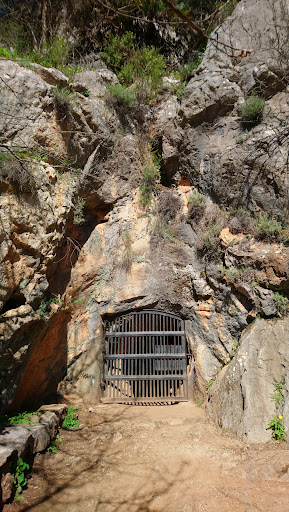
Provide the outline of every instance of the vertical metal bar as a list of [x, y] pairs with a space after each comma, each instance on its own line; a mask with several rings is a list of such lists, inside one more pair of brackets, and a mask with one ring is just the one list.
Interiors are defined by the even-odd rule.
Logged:
[[185, 355], [183, 361], [183, 383], [184, 391], [183, 389], [185, 399], [189, 398], [188, 397], [188, 387], [187, 372], [186, 363], [187, 359], [186, 350], [186, 339], [184, 335], [183, 337], [184, 351]]
[[[148, 363], [148, 372], [149, 376], [152, 376], [152, 360], [153, 359], [149, 358]], [[149, 340], [149, 354], [152, 354], [152, 338], [150, 335]], [[152, 381], [150, 378], [149, 383], [149, 397], [152, 397]]]
[[[164, 345], [165, 341], [165, 337], [163, 336], [160, 337], [161, 349], [161, 350], [162, 355], [165, 351], [165, 347]], [[164, 370], [166, 361], [162, 358], [161, 359], [161, 364], [160, 369], [161, 367], [160, 375], [163, 376], [164, 374]], [[161, 379], [160, 384], [160, 394], [162, 398], [164, 395], [164, 381], [165, 380]], [[164, 317], [163, 318], [164, 320]]]

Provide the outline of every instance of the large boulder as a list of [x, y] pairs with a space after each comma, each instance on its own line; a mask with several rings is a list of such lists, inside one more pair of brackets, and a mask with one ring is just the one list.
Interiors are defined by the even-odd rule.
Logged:
[[[285, 220], [288, 216], [287, 193], [287, 155], [288, 133], [287, 126], [288, 112], [288, 64], [283, 49], [287, 39], [287, 33], [285, 17], [286, 7], [283, 0], [272, 3], [268, 0], [241, 0], [232, 14], [211, 35], [203, 60], [196, 74], [190, 81], [185, 89], [177, 117], [165, 123], [159, 131], [163, 138], [164, 164], [168, 175], [183, 176], [217, 202], [227, 207], [245, 207], [254, 213], [262, 209]], [[259, 94], [267, 100], [262, 121], [259, 125], [244, 126], [241, 111], [246, 97], [251, 94]]]
[[281, 382], [283, 375], [285, 380], [284, 389], [284, 395], [285, 401], [278, 413], [283, 416], [285, 428], [288, 435], [289, 425], [289, 402], [288, 398], [289, 380], [289, 360], [288, 355], [289, 343], [288, 338], [289, 322], [288, 318], [270, 320], [258, 319], [243, 332], [235, 358], [226, 366], [222, 369], [211, 388], [206, 409], [208, 418], [215, 422], [221, 427], [230, 430], [248, 442], [257, 443], [265, 442], [271, 440], [271, 431], [267, 425], [277, 412], [271, 396], [274, 391], [274, 378]]

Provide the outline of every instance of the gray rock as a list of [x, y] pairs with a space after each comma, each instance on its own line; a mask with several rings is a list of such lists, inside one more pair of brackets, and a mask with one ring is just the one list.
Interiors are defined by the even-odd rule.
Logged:
[[[9, 473], [6, 473], [2, 479], [1, 481], [2, 501], [4, 504], [10, 499], [12, 492], [14, 480], [14, 476]], [[0, 497], [0, 505], [1, 503], [1, 495]]]
[[46, 276], [41, 274], [35, 273], [33, 277], [30, 282], [26, 286], [22, 288], [23, 294], [27, 301], [34, 309], [38, 308], [45, 293], [49, 285]]
[[61, 72], [55, 68], [47, 68], [42, 66], [34, 63], [30, 65], [34, 72], [38, 74], [44, 81], [50, 85], [63, 87], [69, 85], [69, 79]]
[[105, 94], [106, 88], [108, 84], [114, 84], [118, 83], [118, 79], [114, 73], [108, 69], [104, 63], [102, 63], [102, 67], [96, 70], [90, 71], [86, 71], [80, 72], [75, 74], [74, 79], [72, 86], [76, 91], [80, 93], [88, 89], [91, 97], [101, 97]]
[[266, 289], [261, 287], [262, 286], [257, 286], [253, 289], [260, 302], [259, 307], [260, 311], [266, 316], [272, 316], [276, 314], [276, 307], [273, 300], [274, 292], [271, 290]]
[[240, 88], [241, 88], [246, 96], [253, 94], [262, 95], [262, 97], [269, 98], [278, 92], [280, 92], [286, 88], [287, 84], [284, 74], [280, 73], [280, 70], [276, 72], [270, 71], [265, 63], [260, 66], [256, 66], [243, 73], [239, 83]]
[[239, 86], [218, 72], [204, 72], [191, 79], [191, 80], [185, 89], [179, 114], [182, 126], [186, 123], [193, 125], [199, 124], [204, 121], [209, 122], [213, 121], [216, 117], [224, 115], [233, 109], [234, 105], [241, 93]]
[[27, 425], [27, 429], [31, 434], [33, 437], [34, 441], [33, 452], [34, 454], [38, 452], [40, 452], [44, 450], [49, 446], [51, 439], [49, 428], [47, 424], [48, 423], [43, 424], [42, 425], [40, 421], [40, 424], [31, 425]]
[[257, 319], [252, 325], [247, 328], [241, 337], [240, 343], [235, 357], [218, 375], [211, 389], [206, 409], [208, 418], [212, 420], [220, 426], [229, 429], [242, 438], [251, 443], [259, 443], [269, 441], [271, 437], [271, 431], [267, 429], [267, 425], [276, 413], [274, 405], [270, 397], [274, 390], [273, 383], [274, 379], [280, 380], [283, 374], [285, 378], [284, 392], [285, 402], [282, 413], [286, 432], [289, 428], [289, 403], [288, 399], [289, 377], [288, 337], [289, 317], [277, 320], [269, 320]]
[[41, 411], [52, 412], [56, 415], [60, 422], [60, 426], [61, 425], [66, 415], [68, 407], [66, 404], [52, 404], [48, 405], [44, 405], [42, 406], [38, 409], [41, 413]]
[[31, 433], [25, 427], [18, 425], [12, 425], [8, 427], [2, 427], [2, 430], [0, 440], [0, 467], [6, 463], [8, 459], [13, 453], [17, 453], [17, 458], [21, 457], [22, 458], [32, 453], [34, 444], [34, 439]]
[[55, 438], [58, 430], [59, 421], [56, 414], [54, 412], [50, 411], [46, 411], [45, 413], [40, 416], [40, 425], [41, 425], [45, 426], [48, 430], [50, 438], [53, 439]]

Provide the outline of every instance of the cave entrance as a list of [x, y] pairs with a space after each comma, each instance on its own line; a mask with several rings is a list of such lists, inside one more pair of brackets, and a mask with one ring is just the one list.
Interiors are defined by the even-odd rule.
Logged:
[[140, 312], [133, 312], [115, 317], [114, 319], [105, 321], [104, 372], [104, 394], [103, 399], [104, 403], [152, 402], [150, 403], [188, 401], [187, 360], [184, 320], [175, 315], [153, 310], [145, 310]]

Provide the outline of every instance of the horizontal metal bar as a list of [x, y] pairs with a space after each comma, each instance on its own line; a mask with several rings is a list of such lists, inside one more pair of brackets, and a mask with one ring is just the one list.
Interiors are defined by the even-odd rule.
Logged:
[[173, 375], [132, 375], [134, 376], [129, 375], [125, 376], [126, 375], [105, 375], [104, 378], [105, 381], [123, 380], [127, 381], [146, 380], [151, 380], [149, 381], [158, 380], [168, 380], [166, 381], [175, 380], [183, 380], [187, 377], [184, 375], [179, 374], [175, 374]]
[[177, 396], [175, 397], [127, 397], [103, 398], [102, 401], [104, 403], [128, 403], [126, 402], [133, 403], [145, 403], [150, 402], [148, 403], [173, 402], [188, 401], [187, 397], [181, 396]]
[[121, 354], [109, 355], [105, 355], [105, 360], [124, 359], [185, 359], [187, 354], [183, 353], [166, 354], [160, 353], [156, 353], [154, 354]]
[[128, 337], [148, 336], [170, 336], [168, 335], [175, 336], [184, 336], [186, 332], [182, 331], [134, 331], [130, 332], [106, 332], [105, 335], [107, 337], [125, 337], [130, 336]]

